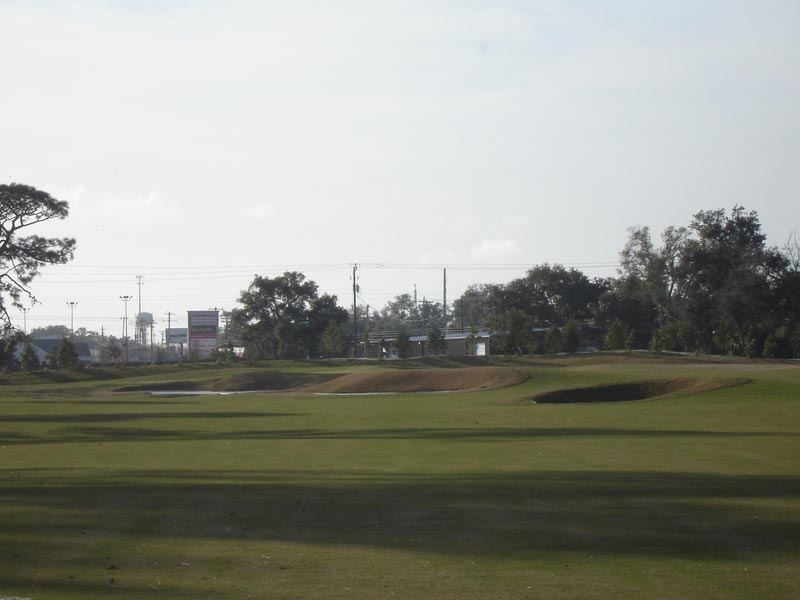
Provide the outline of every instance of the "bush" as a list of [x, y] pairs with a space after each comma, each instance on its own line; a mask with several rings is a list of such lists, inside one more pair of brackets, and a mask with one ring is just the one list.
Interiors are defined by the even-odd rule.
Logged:
[[444, 334], [441, 331], [438, 326], [433, 326], [428, 335], [428, 339], [429, 351], [431, 355], [445, 354], [447, 346]]
[[48, 355], [50, 366], [54, 368], [75, 368], [79, 365], [78, 355], [71, 340], [64, 338], [59, 344], [54, 347]]
[[663, 331], [659, 328], [654, 331], [648, 346], [649, 351], [655, 354], [659, 354], [663, 351], [664, 347], [664, 335]]
[[562, 338], [564, 351], [571, 354], [576, 353], [580, 345], [580, 338], [577, 327], [574, 321], [568, 321], [565, 326], [562, 332]]
[[610, 325], [604, 338], [604, 345], [606, 350], [618, 350], [622, 349], [626, 342], [623, 327], [619, 321], [614, 321]]
[[21, 357], [22, 368], [26, 371], [37, 371], [40, 367], [40, 362], [37, 354], [30, 344], [26, 344]]
[[545, 351], [552, 354], [561, 352], [563, 345], [562, 332], [558, 327], [552, 326], [547, 332], [545, 340]]
[[399, 358], [406, 358], [410, 357], [412, 348], [411, 349], [411, 344], [410, 337], [404, 325], [399, 332], [397, 336], [397, 340], [396, 345]]

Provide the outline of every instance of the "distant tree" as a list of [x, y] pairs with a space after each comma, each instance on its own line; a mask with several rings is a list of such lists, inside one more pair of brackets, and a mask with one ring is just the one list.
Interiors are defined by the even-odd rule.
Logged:
[[429, 353], [435, 355], [446, 354], [447, 346], [445, 336], [438, 326], [433, 326], [429, 332], [428, 337], [428, 343]]
[[100, 348], [100, 359], [104, 362], [119, 362], [122, 358], [123, 353], [121, 347], [114, 340], [112, 342]]
[[2, 295], [7, 292], [13, 306], [22, 308], [21, 299], [23, 294], [35, 302], [34, 296], [28, 286], [38, 274], [41, 267], [48, 264], [63, 264], [72, 259], [75, 247], [75, 240], [70, 238], [47, 238], [35, 235], [20, 238], [19, 233], [24, 229], [54, 219], [64, 219], [68, 214], [68, 203], [54, 199], [47, 193], [26, 185], [13, 183], [0, 185], [0, 317], [6, 326], [10, 326], [10, 317]]
[[469, 286], [464, 292], [453, 304], [449, 316], [449, 321], [450, 327], [460, 329], [463, 327], [465, 329], [471, 325], [480, 326], [489, 326], [491, 321], [492, 315], [490, 307], [487, 301], [489, 290], [494, 286], [481, 284], [475, 284]]
[[476, 352], [477, 344], [477, 331], [474, 325], [470, 325], [469, 332], [465, 342], [466, 346], [465, 348], [466, 354], [470, 356], [474, 356]]
[[786, 258], [777, 251], [766, 247], [757, 213], [736, 205], [729, 215], [724, 209], [698, 212], [689, 227], [695, 236], [687, 242], [683, 252], [683, 268], [687, 275], [686, 282], [681, 289], [683, 308], [681, 316], [688, 324], [688, 330], [696, 335], [695, 343], [699, 350], [738, 354], [752, 354], [754, 345], [757, 352], [764, 344], [757, 341], [762, 336], [765, 323], [776, 304], [775, 286], [780, 282], [779, 273], [785, 271]]
[[765, 358], [776, 358], [778, 354], [778, 345], [774, 335], [771, 332], [766, 338], [763, 346], [762, 355]]
[[800, 358], [800, 326], [791, 334], [790, 342], [792, 350], [792, 358]]
[[48, 356], [50, 365], [56, 368], [74, 368], [78, 366], [79, 362], [79, 358], [73, 343], [69, 339], [65, 338], [57, 345], [52, 349]]
[[332, 358], [341, 354], [342, 344], [342, 337], [341, 326], [337, 321], [332, 319], [328, 323], [328, 325], [323, 333], [322, 344], [323, 354], [328, 358]]
[[411, 356], [412, 348], [409, 333], [403, 325], [397, 335], [396, 347], [399, 358], [407, 358]]
[[57, 337], [64, 338], [70, 336], [71, 332], [69, 327], [62, 325], [50, 325], [31, 329], [29, 333], [32, 338], [39, 338], [46, 337], [50, 338]]
[[515, 279], [504, 285], [488, 287], [487, 302], [495, 321], [508, 311], [519, 311], [524, 315], [531, 326], [562, 326], [567, 320], [586, 319], [592, 316], [594, 306], [608, 285], [605, 281], [597, 280], [591, 281], [580, 271], [573, 269], [566, 269], [561, 265], [542, 264], [531, 268], [523, 278]]
[[29, 372], [38, 370], [40, 367], [40, 362], [37, 353], [29, 343], [27, 343], [24, 348], [21, 358], [21, 363], [22, 369]]
[[519, 309], [513, 308], [504, 311], [494, 316], [492, 322], [497, 345], [504, 354], [527, 354], [531, 337], [530, 333], [531, 327], [529, 319], [523, 311]]
[[4, 333], [0, 333], [0, 368], [6, 370], [12, 370], [18, 367], [16, 355], [17, 348], [22, 339], [22, 333], [6, 329]]
[[361, 341], [363, 349], [363, 357], [365, 358], [369, 356], [370, 352], [370, 332], [367, 328], [363, 332]]
[[562, 331], [562, 342], [564, 351], [570, 354], [576, 353], [580, 344], [580, 338], [576, 323], [571, 320], [567, 322]]
[[606, 350], [619, 350], [624, 347], [626, 342], [624, 329], [622, 325], [619, 321], [613, 321], [610, 325], [604, 338], [604, 345]]
[[649, 351], [654, 354], [661, 354], [664, 348], [664, 332], [660, 329], [656, 329], [653, 333], [650, 341], [648, 347]]
[[626, 351], [630, 352], [635, 349], [637, 339], [635, 330], [630, 329], [626, 337], [625, 341], [625, 345], [624, 347]]
[[553, 354], [561, 352], [563, 348], [562, 332], [557, 326], [553, 326], [546, 332], [545, 343], [545, 349], [547, 353]]
[[325, 353], [322, 346], [325, 333], [333, 320], [336, 324], [340, 331], [338, 350], [331, 347], [327, 350], [333, 351], [333, 355], [341, 355], [343, 351], [343, 344], [345, 337], [342, 327], [348, 320], [348, 312], [337, 304], [337, 299], [336, 295], [323, 294], [311, 302], [308, 311], [305, 316], [305, 322], [300, 329], [301, 350], [297, 354], [314, 357], [319, 356]]

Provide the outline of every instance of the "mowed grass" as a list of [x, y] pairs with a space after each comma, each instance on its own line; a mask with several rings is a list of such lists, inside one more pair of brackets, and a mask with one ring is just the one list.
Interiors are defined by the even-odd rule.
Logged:
[[[620, 357], [597, 360], [508, 361], [531, 377], [521, 384], [499, 389], [448, 393], [320, 396], [296, 392], [222, 396], [154, 397], [144, 392], [116, 393], [110, 389], [142, 381], [147, 370], [125, 379], [0, 386], [0, 595], [36, 598], [710, 598], [798, 598], [800, 588], [800, 368], [779, 363], [668, 361]], [[557, 389], [683, 378], [751, 382], [731, 387], [700, 386], [647, 401], [589, 404], [532, 404], [532, 396]], [[218, 379], [220, 369], [159, 370], [154, 381]], [[331, 366], [286, 366], [286, 371], [331, 373]], [[344, 365], [335, 372], [380, 370], [386, 367]]]

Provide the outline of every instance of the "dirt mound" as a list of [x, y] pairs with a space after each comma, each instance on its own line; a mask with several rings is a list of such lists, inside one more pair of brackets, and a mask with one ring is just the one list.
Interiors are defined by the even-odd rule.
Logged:
[[266, 371], [241, 374], [215, 381], [209, 388], [214, 391], [241, 391], [274, 390], [286, 390], [300, 388], [325, 382], [336, 377], [336, 375], [326, 374]]
[[749, 383], [749, 379], [711, 379], [685, 378], [683, 379], [655, 380], [558, 390], [537, 395], [532, 398], [533, 403], [542, 404], [622, 402], [647, 399], [672, 394], [679, 392], [694, 393]]
[[329, 374], [285, 372], [277, 371], [261, 370], [217, 379], [196, 381], [174, 381], [150, 382], [116, 388], [114, 391], [121, 392], [154, 391], [250, 391], [283, 390], [295, 389], [322, 383], [337, 376]]
[[158, 391], [194, 391], [208, 388], [208, 382], [204, 382], [205, 385], [201, 385], [201, 382], [193, 381], [167, 381], [165, 382], [152, 382], [122, 386], [114, 389], [113, 391], [118, 392]]
[[398, 392], [403, 393], [466, 390], [473, 389], [490, 389], [515, 385], [527, 380], [528, 375], [517, 369], [501, 367], [472, 367], [462, 368], [396, 369], [353, 373], [342, 376], [320, 385], [313, 386], [309, 391], [329, 393], [375, 393]]

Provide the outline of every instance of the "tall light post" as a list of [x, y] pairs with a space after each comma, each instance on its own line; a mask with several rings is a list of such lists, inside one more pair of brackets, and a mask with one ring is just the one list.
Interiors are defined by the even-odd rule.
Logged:
[[123, 301], [124, 305], [123, 335], [124, 342], [124, 346], [125, 362], [128, 363], [128, 349], [127, 326], [127, 303], [131, 300], [132, 296], [130, 295], [122, 295], [118, 297]]
[[70, 307], [71, 317], [71, 325], [70, 329], [71, 333], [71, 338], [75, 339], [74, 338], [74, 310], [75, 306], [79, 303], [76, 301], [67, 301], [66, 304]]
[[30, 309], [31, 308], [22, 307], [21, 310], [23, 313], [24, 333], [25, 336], [27, 336], [27, 313]]

